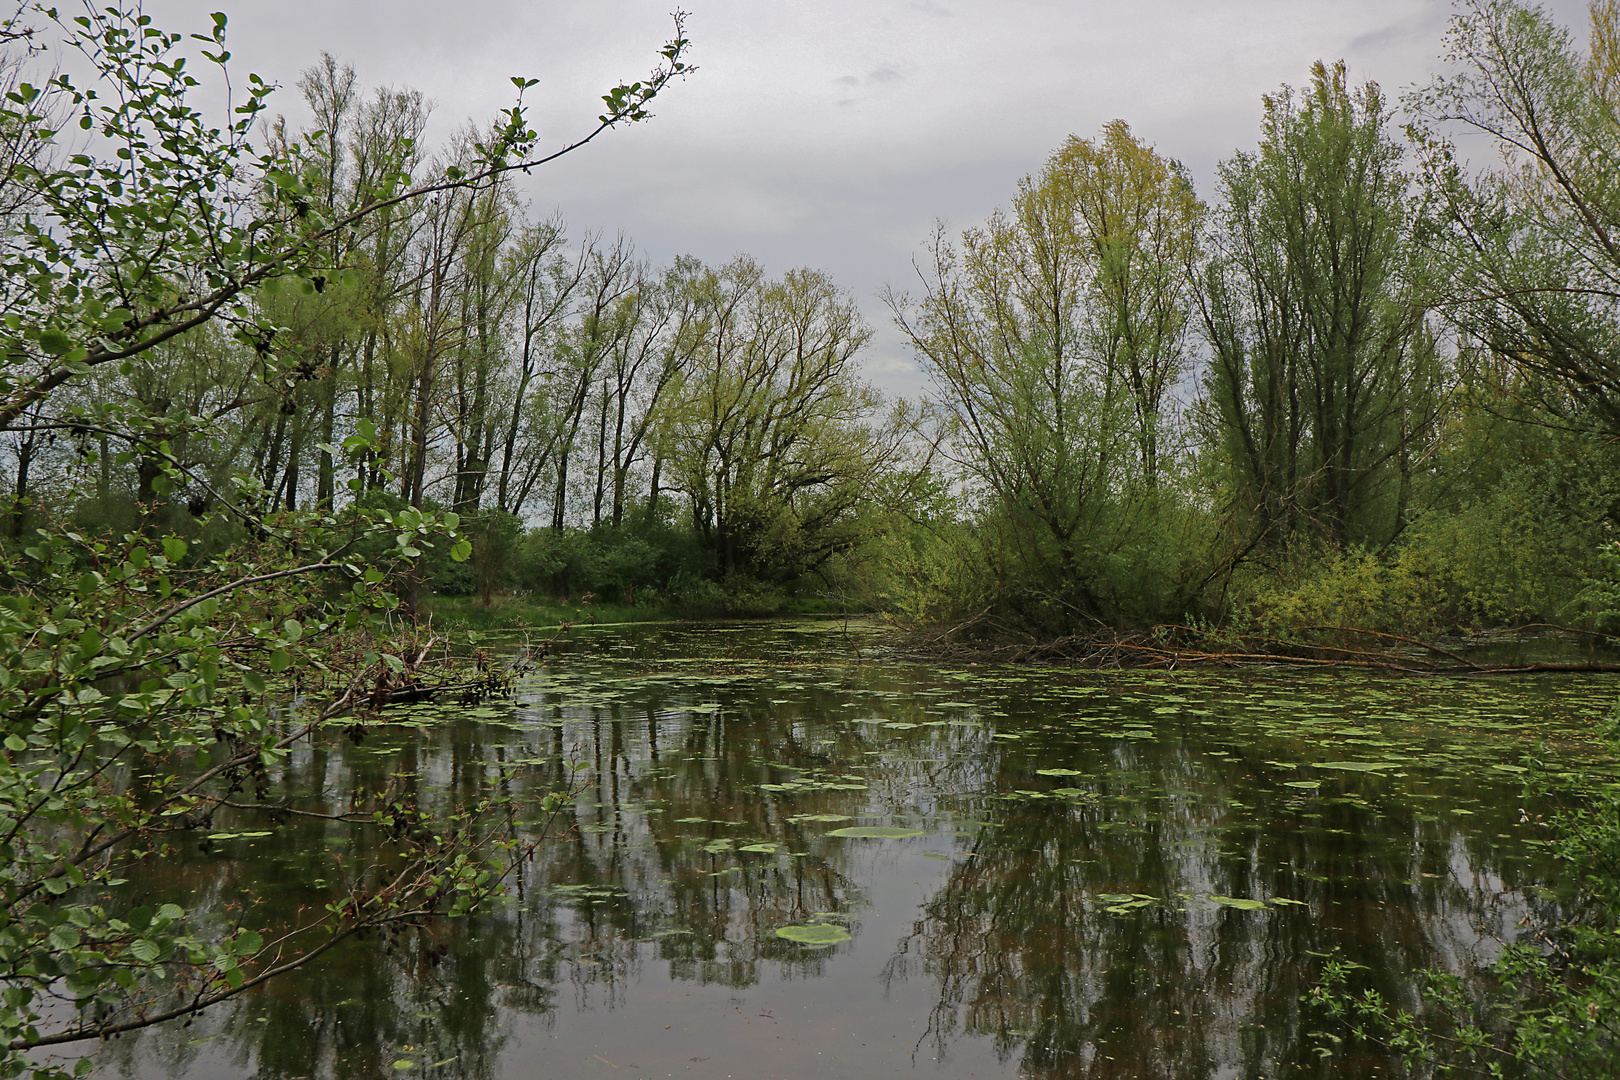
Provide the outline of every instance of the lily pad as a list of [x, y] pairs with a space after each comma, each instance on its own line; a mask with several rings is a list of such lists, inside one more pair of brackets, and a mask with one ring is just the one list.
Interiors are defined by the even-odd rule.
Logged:
[[824, 924], [791, 925], [778, 928], [775, 932], [776, 936], [802, 944], [817, 946], [828, 946], [853, 939], [851, 934], [841, 926]]
[[860, 838], [899, 839], [925, 835], [923, 830], [894, 827], [858, 826], [833, 830], [826, 835], [838, 837]]
[[780, 849], [780, 845], [772, 842], [761, 842], [743, 846], [737, 849], [743, 852], [768, 853], [777, 853]]
[[1302, 789], [1316, 789], [1321, 786], [1321, 782], [1313, 780], [1307, 781], [1302, 780], [1298, 781], [1289, 781], [1285, 782], [1284, 786]]
[[1219, 905], [1242, 910], [1267, 910], [1267, 904], [1263, 901], [1245, 898], [1239, 898], [1217, 895], [1211, 895], [1208, 899]]
[[1035, 770], [1038, 775], [1051, 776], [1082, 776], [1086, 774], [1081, 770], [1066, 768], [1044, 768]]
[[1381, 772], [1394, 767], [1391, 763], [1382, 762], [1331, 761], [1315, 763], [1315, 768], [1370, 773]]

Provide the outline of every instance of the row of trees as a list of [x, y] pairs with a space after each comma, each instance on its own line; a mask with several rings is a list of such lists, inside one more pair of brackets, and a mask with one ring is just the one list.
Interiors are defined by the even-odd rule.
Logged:
[[[853, 361], [871, 334], [852, 301], [822, 273], [800, 269], [773, 280], [750, 258], [712, 268], [688, 257], [655, 269], [622, 237], [567, 237], [559, 220], [530, 218], [505, 176], [381, 208], [354, 227], [329, 231], [315, 254], [329, 270], [288, 283], [269, 277], [248, 299], [268, 329], [247, 341], [210, 325], [161, 343], [121, 369], [76, 384], [72, 404], [91, 409], [106, 403], [139, 415], [166, 453], [214, 483], [155, 492], [162, 456], [140, 453], [119, 474], [103, 441], [27, 428], [10, 434], [12, 534], [27, 530], [29, 500], [70, 488], [90, 450], [99, 462], [89, 518], [122, 525], [161, 502], [196, 519], [216, 507], [212, 492], [237, 473], [254, 478], [263, 510], [330, 509], [343, 498], [445, 508], [471, 519], [615, 528], [672, 514], [700, 537], [716, 573], [776, 580], [800, 576], [856, 542], [861, 497], [898, 457], [897, 428], [880, 417], [881, 401], [858, 377]], [[272, 129], [275, 153], [303, 165], [305, 212], [346, 221], [375, 196], [380, 176], [467, 174], [492, 135], [468, 129], [432, 159], [421, 149], [427, 110], [419, 93], [394, 89], [362, 94], [353, 70], [326, 56], [298, 82], [317, 128], [294, 134], [279, 120]], [[338, 443], [359, 430], [376, 445], [345, 475]]]
[[[296, 186], [243, 195], [295, 222], [320, 222], [307, 276], [265, 275], [240, 291], [232, 320], [207, 320], [61, 386], [51, 404], [138, 418], [146, 441], [118, 458], [115, 433], [89, 425], [10, 424], [7, 530], [25, 536], [34, 507], [79, 499], [81, 523], [127, 528], [143, 514], [192, 530], [237, 475], [267, 513], [358, 504], [450, 509], [476, 528], [474, 570], [438, 575], [441, 589], [580, 589], [725, 582], [733, 592], [812, 581], [940, 617], [999, 607], [1042, 634], [1261, 610], [1300, 620], [1398, 622], [1421, 610], [1458, 622], [1566, 617], [1620, 500], [1597, 467], [1615, 430], [1613, 197], [1616, 7], [1599, 3], [1587, 52], [1537, 10], [1502, 0], [1478, 0], [1460, 11], [1450, 37], [1452, 72], [1410, 99], [1404, 140], [1377, 85], [1352, 86], [1343, 65], [1316, 65], [1308, 86], [1267, 95], [1258, 146], [1219, 165], [1213, 201], [1199, 200], [1187, 171], [1114, 120], [1094, 139], [1070, 138], [983, 226], [930, 239], [916, 297], [893, 289], [886, 299], [933, 383], [922, 408], [888, 410], [857, 372], [869, 332], [853, 300], [821, 273], [798, 269], [773, 280], [747, 256], [715, 268], [686, 257], [656, 269], [624, 237], [568, 236], [558, 218], [533, 218], [503, 175], [361, 210], [417, 177], [474, 173], [501, 132], [464, 129], [435, 155], [422, 144], [428, 109], [414, 91], [362, 92], [354, 71], [326, 55], [298, 81], [314, 127], [272, 124], [270, 156]], [[1500, 169], [1464, 168], [1446, 137], [1460, 125], [1487, 132], [1508, 155]], [[586, 529], [611, 557], [570, 561], [551, 540]], [[1558, 505], [1535, 521], [1514, 488], [1530, 484]], [[342, 442], [363, 441], [356, 465], [343, 465]], [[171, 462], [188, 473], [159, 492]]]
[[[1455, 622], [1579, 619], [1584, 586], [1620, 518], [1620, 488], [1612, 480], [1617, 355], [1614, 154], [1620, 146], [1616, 5], [1594, 4], [1592, 46], [1586, 55], [1539, 10], [1500, 0], [1479, 0], [1457, 16], [1449, 40], [1454, 71], [1408, 101], [1409, 139], [1396, 137], [1392, 109], [1374, 83], [1353, 88], [1342, 65], [1316, 65], [1308, 86], [1266, 96], [1259, 145], [1220, 164], [1213, 207], [1198, 200], [1184, 169], [1112, 122], [1094, 142], [1073, 137], [982, 227], [932, 238], [917, 297], [892, 292], [887, 299], [933, 381], [938, 443], [961, 468], [973, 535], [958, 540], [991, 574], [950, 575], [934, 564], [915, 574], [953, 614], [984, 606], [1039, 634], [1255, 611], [1282, 619], [1420, 629]], [[1507, 156], [1496, 170], [1464, 169], [1446, 135], [1460, 125], [1489, 133]]]

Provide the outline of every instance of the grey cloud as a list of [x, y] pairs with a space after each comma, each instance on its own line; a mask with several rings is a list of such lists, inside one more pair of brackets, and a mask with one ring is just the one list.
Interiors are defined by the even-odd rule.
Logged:
[[833, 81], [838, 85], [849, 88], [868, 87], [882, 88], [905, 81], [907, 76], [894, 66], [885, 64], [870, 71], [863, 77], [848, 75], [839, 76]]
[[1451, 9], [1448, 4], [1431, 2], [1425, 5], [1423, 10], [1385, 25], [1354, 36], [1347, 44], [1346, 51], [1356, 55], [1416, 47], [1432, 50], [1433, 43], [1437, 42], [1444, 31]]
[[[657, 262], [686, 252], [716, 263], [746, 250], [774, 272], [805, 264], [826, 269], [858, 298], [877, 329], [870, 375], [888, 390], [914, 392], [918, 378], [876, 295], [885, 283], [915, 290], [911, 261], [939, 217], [955, 231], [982, 220], [1072, 132], [1089, 137], [1116, 116], [1162, 152], [1188, 162], [1200, 192], [1211, 195], [1215, 163], [1256, 141], [1261, 95], [1284, 83], [1303, 84], [1313, 60], [1349, 57], [1354, 79], [1376, 79], [1392, 92], [1435, 72], [1448, 5], [1442, 0], [1016, 0], [949, 6], [939, 0], [827, 0], [811, 5], [702, 0], [688, 26], [700, 72], [658, 101], [653, 122], [615, 131], [522, 182], [536, 213], [560, 212], [576, 235], [586, 229], [624, 230]], [[414, 86], [441, 104], [429, 139], [442, 139], [468, 117], [484, 120], [511, 103], [510, 75], [540, 76], [529, 115], [551, 146], [586, 132], [607, 86], [643, 75], [669, 30], [668, 0], [485, 0], [460, 6], [417, 0], [146, 0], [146, 11], [167, 29], [194, 31], [221, 5], [230, 13], [236, 73], [255, 72], [289, 87], [323, 49], [354, 65], [366, 85]], [[1549, 0], [1550, 13], [1584, 37], [1585, 0]], [[301, 123], [296, 92], [288, 89], [273, 106]]]

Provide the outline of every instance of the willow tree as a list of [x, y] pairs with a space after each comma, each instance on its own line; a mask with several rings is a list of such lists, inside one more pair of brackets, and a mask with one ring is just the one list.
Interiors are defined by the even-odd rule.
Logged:
[[[1620, 6], [1611, 0], [1592, 3], [1590, 40], [1584, 56], [1570, 31], [1552, 22], [1543, 8], [1510, 0], [1472, 0], [1454, 17], [1447, 41], [1451, 73], [1437, 78], [1409, 101], [1428, 200], [1430, 241], [1442, 267], [1441, 308], [1462, 332], [1519, 366], [1535, 382], [1551, 388], [1540, 403], [1571, 419], [1620, 434], [1620, 116]], [[1457, 132], [1486, 137], [1501, 156], [1496, 167], [1483, 168], [1460, 161], [1450, 136]]]
[[1285, 539], [1303, 531], [1334, 544], [1385, 542], [1401, 528], [1414, 462], [1433, 434], [1438, 379], [1433, 338], [1425, 326], [1416, 248], [1410, 242], [1402, 152], [1386, 130], [1389, 114], [1376, 83], [1350, 90], [1344, 66], [1316, 64], [1309, 89], [1266, 95], [1260, 147], [1221, 164], [1218, 172], [1221, 200], [1210, 256], [1200, 279], [1203, 328], [1212, 354], [1206, 383], [1208, 412], [1226, 483], [1256, 524], [1252, 538]]
[[921, 299], [889, 293], [890, 305], [934, 386], [934, 407], [946, 416], [957, 460], [977, 484], [1009, 558], [1002, 566], [1005, 586], [1025, 593], [1024, 614], [1042, 606], [1051, 630], [1081, 620], [1155, 617], [1176, 606], [1180, 574], [1155, 561], [1167, 550], [1154, 533], [1161, 525], [1164, 434], [1171, 429], [1171, 389], [1186, 367], [1185, 335], [1190, 301], [1184, 270], [1193, 259], [1201, 207], [1181, 166], [1134, 139], [1123, 122], [1114, 122], [1095, 143], [1072, 137], [1037, 174], [1022, 179], [1011, 205], [953, 243], [940, 231], [931, 239]]
[[863, 510], [869, 506], [883, 471], [901, 452], [897, 430], [880, 421], [881, 395], [858, 378], [855, 362], [871, 335], [852, 298], [838, 290], [826, 273], [800, 268], [772, 281], [752, 258], [740, 257], [716, 270], [688, 260], [677, 265], [696, 309], [684, 330], [686, 360], [670, 398], [665, 489], [683, 492], [690, 500], [693, 524], [723, 573], [780, 583], [813, 571], [867, 537]]

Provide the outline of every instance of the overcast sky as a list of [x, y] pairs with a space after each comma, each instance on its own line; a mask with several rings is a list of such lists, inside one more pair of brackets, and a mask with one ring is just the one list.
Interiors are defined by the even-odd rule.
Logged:
[[[1071, 133], [1092, 138], [1109, 119], [1125, 118], [1137, 135], [1190, 166], [1202, 197], [1211, 196], [1215, 162], [1255, 143], [1263, 92], [1307, 82], [1312, 61], [1345, 59], [1354, 81], [1377, 80], [1392, 99], [1436, 68], [1450, 0], [1016, 0], [970, 3], [965, 0], [686, 0], [696, 74], [658, 100], [653, 121], [616, 132], [523, 182], [536, 215], [559, 211], [573, 229], [623, 230], [657, 263], [687, 252], [715, 264], [744, 251], [776, 273], [797, 265], [823, 268], [858, 298], [879, 333], [867, 360], [868, 377], [889, 391], [912, 393], [920, 380], [877, 295], [886, 282], [904, 289], [915, 280], [910, 262], [938, 218], [957, 230], [982, 220]], [[284, 86], [278, 106], [292, 119], [302, 118], [295, 79], [324, 49], [355, 68], [364, 85], [414, 86], [435, 102], [434, 142], [468, 119], [486, 122], [513, 98], [512, 75], [541, 80], [529, 93], [543, 141], [558, 144], [589, 131], [605, 89], [646, 72], [672, 29], [667, 0], [147, 0], [146, 11], [166, 30], [203, 30], [213, 9], [227, 11], [236, 82], [250, 71]], [[1556, 0], [1546, 5], [1558, 20], [1585, 33], [1585, 0]]]

